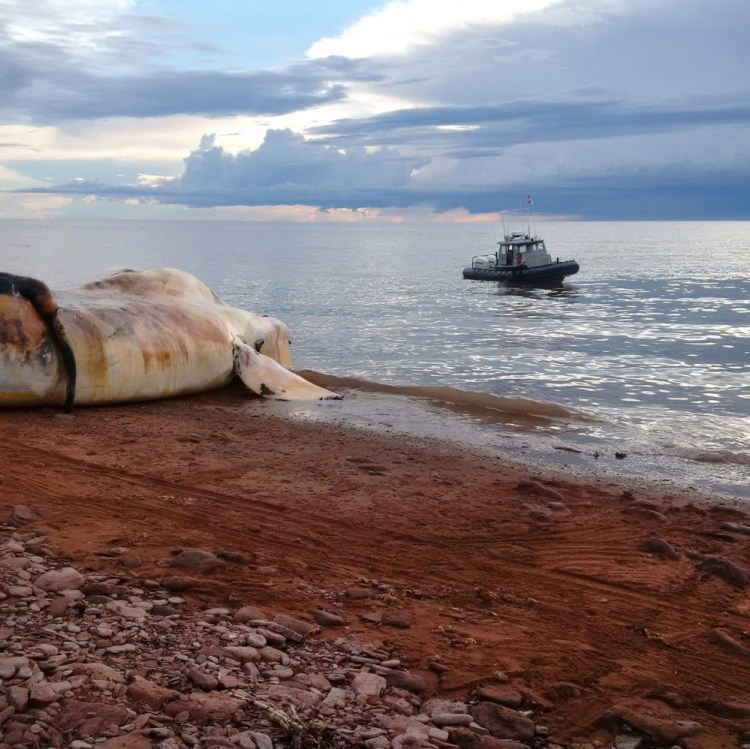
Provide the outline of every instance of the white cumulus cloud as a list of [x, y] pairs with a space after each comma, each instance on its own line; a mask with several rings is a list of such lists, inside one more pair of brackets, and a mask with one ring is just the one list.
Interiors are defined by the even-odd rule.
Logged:
[[258, 149], [232, 154], [215, 144], [215, 135], [204, 135], [198, 148], [185, 159], [185, 170], [178, 184], [183, 189], [243, 190], [250, 187], [261, 188], [284, 186], [339, 188], [367, 188], [402, 187], [408, 184], [414, 171], [428, 163], [428, 159], [416, 157], [406, 158], [394, 149], [382, 148], [371, 152], [361, 145], [341, 150], [307, 140], [302, 135], [286, 130], [268, 130], [264, 141]]
[[436, 41], [445, 35], [472, 26], [483, 24], [497, 24], [510, 21], [522, 14], [542, 10], [553, 5], [556, 0], [464, 0], [460, 2], [446, 2], [442, 0], [407, 0], [389, 3], [382, 9], [363, 18], [338, 36], [321, 39], [310, 48], [308, 56], [314, 58], [337, 56], [356, 58], [405, 54], [417, 46]]

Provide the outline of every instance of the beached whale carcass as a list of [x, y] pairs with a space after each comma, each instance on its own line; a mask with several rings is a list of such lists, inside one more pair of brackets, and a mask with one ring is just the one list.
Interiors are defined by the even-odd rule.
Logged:
[[184, 271], [166, 268], [139, 272], [127, 270], [75, 289], [53, 292], [42, 281], [0, 272], [0, 407], [89, 405], [149, 400], [216, 389], [228, 384], [236, 374], [253, 393], [279, 399], [317, 399], [338, 397], [286, 369], [291, 365], [288, 328], [277, 319], [231, 307], [198, 278]]

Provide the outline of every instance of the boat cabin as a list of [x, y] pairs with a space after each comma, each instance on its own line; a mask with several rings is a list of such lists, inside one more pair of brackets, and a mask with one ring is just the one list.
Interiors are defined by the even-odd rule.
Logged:
[[518, 232], [505, 235], [503, 241], [498, 242], [499, 248], [497, 254], [497, 266], [515, 267], [524, 264], [530, 268], [548, 264], [552, 262], [550, 257], [546, 250], [544, 240]]
[[475, 256], [472, 260], [472, 268], [476, 270], [505, 269], [513, 269], [521, 267], [532, 268], [550, 264], [552, 260], [546, 250], [544, 240], [518, 232], [504, 235], [504, 240], [498, 242], [499, 248], [497, 252], [482, 256]]

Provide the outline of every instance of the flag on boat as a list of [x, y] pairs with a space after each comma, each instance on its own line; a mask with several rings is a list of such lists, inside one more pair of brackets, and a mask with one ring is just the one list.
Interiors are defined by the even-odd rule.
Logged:
[[533, 202], [531, 194], [529, 194], [527, 200], [529, 206], [533, 205]]

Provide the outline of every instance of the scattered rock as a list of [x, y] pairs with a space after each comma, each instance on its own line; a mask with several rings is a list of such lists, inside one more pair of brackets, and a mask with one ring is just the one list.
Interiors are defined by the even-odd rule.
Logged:
[[371, 588], [359, 587], [353, 587], [348, 589], [344, 592], [346, 597], [353, 600], [360, 600], [372, 598], [378, 593]]
[[255, 561], [255, 555], [250, 555], [237, 551], [218, 551], [216, 556], [223, 561], [240, 565], [249, 565]]
[[700, 705], [709, 713], [718, 717], [744, 719], [750, 718], [750, 703], [737, 701], [708, 701]]
[[411, 692], [418, 693], [425, 691], [427, 689], [427, 685], [423, 677], [406, 671], [392, 670], [385, 671], [385, 679], [388, 685]]
[[200, 579], [175, 575], [164, 578], [161, 582], [162, 587], [169, 591], [176, 592], [183, 592], [190, 589], [198, 587], [204, 583]]
[[702, 726], [698, 722], [681, 720], [669, 720], [661, 718], [657, 718], [642, 711], [625, 706], [615, 706], [612, 710], [608, 711], [603, 717], [604, 722], [619, 721], [625, 723], [656, 740], [670, 746], [684, 738], [694, 736], [702, 730]]
[[257, 607], [248, 605], [249, 606], [244, 606], [236, 610], [233, 616], [234, 621], [240, 623], [250, 622], [255, 620], [260, 621], [266, 621], [268, 618], [265, 612], [261, 609]]
[[134, 675], [132, 682], [127, 687], [127, 694], [130, 699], [138, 703], [142, 703], [155, 710], [159, 710], [167, 703], [177, 698], [181, 695], [174, 690], [163, 687], [138, 675]]
[[44, 573], [34, 580], [34, 585], [43, 590], [49, 592], [59, 592], [65, 590], [74, 590], [82, 587], [86, 579], [78, 571], [71, 567], [65, 567], [63, 568], [49, 571]]
[[750, 526], [743, 524], [732, 522], [725, 522], [720, 525], [720, 529], [735, 533], [745, 535], [750, 535]]
[[278, 615], [273, 618], [273, 623], [279, 626], [297, 633], [302, 637], [306, 637], [314, 628], [312, 624], [284, 615]]
[[28, 524], [40, 518], [42, 514], [38, 511], [25, 505], [15, 505], [12, 509], [6, 521], [11, 525], [18, 527]]
[[750, 647], [746, 646], [741, 642], [733, 637], [725, 630], [721, 628], [714, 628], [711, 632], [712, 637], [720, 644], [726, 648], [742, 655], [750, 657]]
[[644, 544], [644, 549], [649, 553], [661, 558], [671, 560], [679, 560], [680, 556], [673, 546], [666, 541], [658, 538], [649, 538]]
[[240, 699], [221, 693], [192, 693], [166, 705], [164, 709], [167, 715], [174, 716], [187, 711], [190, 720], [211, 721], [221, 723], [231, 720], [235, 714], [242, 707], [243, 703]]
[[698, 564], [698, 571], [720, 577], [734, 587], [740, 589], [745, 589], [750, 583], [750, 572], [727, 559], [720, 557], [707, 557]]
[[314, 612], [313, 617], [316, 623], [321, 626], [328, 627], [341, 627], [346, 625], [346, 620], [341, 616], [322, 609], [319, 609]]
[[565, 703], [581, 697], [583, 693], [583, 689], [574, 683], [568, 682], [559, 682], [552, 685], [546, 690], [545, 695], [554, 702], [558, 702]]
[[537, 481], [525, 479], [518, 482], [516, 489], [520, 491], [528, 494], [544, 496], [560, 501], [564, 501], [564, 497], [560, 492]]
[[353, 691], [356, 696], [365, 698], [380, 697], [385, 691], [387, 684], [386, 680], [382, 677], [368, 672], [360, 672], [353, 679], [351, 685]]
[[516, 709], [520, 707], [522, 703], [522, 696], [519, 691], [508, 685], [493, 685], [481, 687], [477, 690], [477, 699], [481, 701], [488, 701]]
[[387, 609], [382, 611], [380, 621], [384, 625], [405, 629], [411, 627], [414, 621], [414, 616], [412, 612], [402, 609]]
[[198, 571], [207, 572], [213, 571], [219, 565], [219, 561], [215, 554], [201, 549], [184, 549], [174, 556], [169, 562], [169, 566]]
[[[138, 732], [134, 732], [120, 736], [118, 736], [108, 739], [102, 743], [96, 745], [98, 749], [151, 749], [152, 743], [148, 737]], [[159, 746], [163, 749], [169, 749], [165, 746], [166, 742], [161, 742]]]
[[485, 701], [480, 703], [472, 710], [471, 714], [477, 724], [485, 728], [496, 738], [507, 739], [512, 739], [520, 741], [531, 741], [535, 735], [535, 726], [533, 721], [524, 715], [517, 711], [499, 704]]

